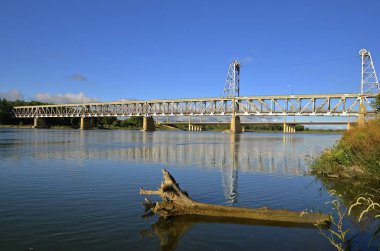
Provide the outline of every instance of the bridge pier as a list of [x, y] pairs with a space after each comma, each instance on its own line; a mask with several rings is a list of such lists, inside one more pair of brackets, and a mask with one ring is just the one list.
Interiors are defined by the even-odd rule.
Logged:
[[238, 116], [232, 116], [231, 119], [230, 128], [230, 132], [233, 133], [242, 133], [242, 129], [240, 121], [240, 117]]
[[289, 125], [285, 123], [283, 125], [283, 132], [286, 133], [294, 133], [296, 132], [295, 127], [295, 125]]
[[83, 130], [87, 130], [92, 128], [91, 123], [91, 119], [87, 117], [81, 117], [80, 122], [80, 129]]
[[144, 116], [143, 119], [143, 127], [142, 131], [155, 131], [155, 126], [153, 117], [149, 116]]
[[358, 125], [359, 127], [363, 127], [365, 123], [366, 107], [366, 105], [364, 103], [364, 99], [362, 98], [361, 97], [360, 101], [358, 113]]
[[46, 122], [44, 118], [39, 118], [35, 117], [34, 120], [33, 128], [41, 129], [42, 128], [47, 128]]
[[195, 125], [189, 124], [188, 131], [202, 131], [203, 129], [201, 125]]

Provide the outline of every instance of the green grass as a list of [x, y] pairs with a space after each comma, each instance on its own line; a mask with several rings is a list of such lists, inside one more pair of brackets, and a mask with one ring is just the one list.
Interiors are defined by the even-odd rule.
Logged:
[[327, 149], [317, 158], [312, 161], [311, 168], [312, 172], [323, 175], [344, 176], [343, 173], [349, 176], [353, 173], [375, 178], [380, 178], [380, 118], [366, 122], [367, 123], [362, 127], [356, 127], [344, 133], [342, 138], [336, 145], [329, 149]]

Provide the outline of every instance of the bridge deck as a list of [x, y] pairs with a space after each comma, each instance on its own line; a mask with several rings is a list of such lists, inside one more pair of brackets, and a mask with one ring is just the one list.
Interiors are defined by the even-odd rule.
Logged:
[[358, 107], [361, 102], [365, 104], [367, 108], [367, 113], [373, 113], [373, 109], [370, 105], [377, 95], [377, 93], [363, 95], [357, 94], [319, 94], [256, 96], [238, 97], [234, 99], [226, 97], [214, 98], [178, 99], [150, 100], [145, 101], [141, 100], [135, 100], [111, 102], [103, 102], [72, 104], [59, 104], [32, 106], [19, 106], [14, 108], [15, 116], [19, 118], [38, 117], [95, 117], [118, 116], [185, 116], [189, 115], [194, 116], [216, 116], [237, 114], [235, 115], [278, 116], [290, 115], [301, 116], [357, 116], [359, 111]]

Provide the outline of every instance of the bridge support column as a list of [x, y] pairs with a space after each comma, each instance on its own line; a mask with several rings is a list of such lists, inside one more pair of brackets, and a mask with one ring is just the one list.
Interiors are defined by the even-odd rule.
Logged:
[[296, 131], [295, 129], [295, 125], [289, 125], [285, 123], [283, 125], [283, 133], [295, 133]]
[[347, 126], [347, 131], [349, 131], [351, 126], [350, 123], [350, 121], [348, 121]]
[[193, 125], [189, 124], [189, 128], [188, 131], [200, 131], [201, 129], [201, 127], [196, 125]]
[[153, 118], [154, 117], [150, 117], [144, 116], [143, 121], [143, 127], [142, 131], [155, 131], [155, 126]]
[[45, 119], [41, 118], [34, 118], [34, 121], [33, 128], [47, 128], [46, 122]]
[[363, 127], [365, 123], [366, 107], [366, 105], [364, 103], [364, 99], [362, 98], [361, 97], [359, 107], [358, 124], [359, 127]]
[[233, 133], [242, 133], [242, 129], [240, 121], [240, 117], [238, 116], [232, 116], [231, 119], [230, 128], [230, 132]]
[[80, 123], [80, 129], [83, 130], [87, 130], [92, 128], [91, 125], [91, 120], [90, 118], [82, 117], [81, 116]]

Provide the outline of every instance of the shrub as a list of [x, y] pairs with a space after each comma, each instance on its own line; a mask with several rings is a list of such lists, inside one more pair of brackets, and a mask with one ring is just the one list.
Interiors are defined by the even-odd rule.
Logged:
[[345, 169], [345, 167], [352, 166], [357, 166], [362, 168], [368, 175], [380, 177], [380, 119], [376, 119], [367, 122], [363, 127], [354, 127], [349, 131], [345, 132], [342, 138], [338, 144], [330, 149], [324, 151], [319, 158], [314, 160], [311, 166], [312, 171], [320, 173], [332, 174], [336, 174]]

